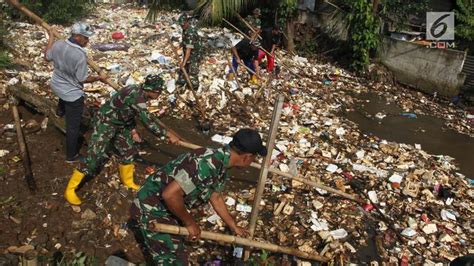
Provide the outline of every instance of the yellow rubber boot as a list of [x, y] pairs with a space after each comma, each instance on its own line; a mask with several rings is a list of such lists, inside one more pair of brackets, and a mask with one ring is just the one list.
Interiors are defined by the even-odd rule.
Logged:
[[140, 187], [139, 185], [135, 184], [133, 179], [134, 173], [134, 168], [135, 168], [133, 164], [129, 164], [125, 165], [124, 164], [120, 164], [119, 167], [119, 172], [121, 181], [126, 187], [134, 190], [138, 190]]
[[234, 80], [235, 74], [233, 73], [229, 73], [227, 76], [227, 80], [230, 81]]
[[256, 75], [252, 75], [251, 80], [250, 79], [249, 83], [254, 85], [258, 85], [259, 83], [258, 79]]
[[79, 205], [82, 203], [79, 197], [77, 196], [75, 191], [83, 179], [85, 175], [81, 172], [79, 170], [75, 169], [67, 185], [64, 195], [66, 199], [70, 204], [75, 205]]

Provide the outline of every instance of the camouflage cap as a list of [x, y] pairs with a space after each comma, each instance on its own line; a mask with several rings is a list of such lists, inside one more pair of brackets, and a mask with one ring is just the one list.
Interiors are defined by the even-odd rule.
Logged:
[[178, 24], [182, 26], [185, 22], [190, 20], [193, 17], [188, 14], [184, 12], [179, 16], [178, 20]]
[[255, 41], [251, 41], [250, 44], [257, 47], [261, 46], [261, 44], [259, 40], [253, 40]]
[[165, 82], [161, 75], [157, 75], [151, 74], [147, 76], [143, 85], [143, 89], [149, 91], [159, 91], [163, 89], [165, 85]]
[[252, 13], [255, 15], [260, 16], [261, 14], [261, 10], [259, 8], [255, 8]]

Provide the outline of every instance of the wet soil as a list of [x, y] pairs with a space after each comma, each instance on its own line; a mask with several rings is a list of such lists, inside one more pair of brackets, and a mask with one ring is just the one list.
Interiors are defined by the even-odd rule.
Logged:
[[[423, 150], [436, 155], [448, 155], [455, 158], [455, 163], [460, 167], [459, 172], [465, 175], [469, 178], [474, 178], [474, 138], [459, 133], [445, 126], [445, 121], [441, 119], [426, 115], [419, 115], [415, 118], [411, 118], [402, 116], [403, 111], [395, 102], [389, 102], [384, 98], [374, 93], [361, 93], [355, 97], [361, 101], [354, 106], [354, 111], [345, 113], [344, 116], [358, 125], [362, 132], [366, 134], [371, 134], [383, 139], [400, 143], [413, 144], [420, 144]], [[375, 117], [378, 112], [387, 115], [382, 120]]]

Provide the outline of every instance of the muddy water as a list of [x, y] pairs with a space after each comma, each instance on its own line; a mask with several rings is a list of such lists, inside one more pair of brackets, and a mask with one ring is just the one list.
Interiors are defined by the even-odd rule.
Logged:
[[[145, 144], [143, 148], [151, 153], [150, 155], [142, 156], [146, 161], [160, 166], [173, 159], [178, 155], [190, 151], [189, 149], [175, 145], [159, 143], [154, 136], [145, 129], [141, 129], [140, 131], [149, 142]], [[199, 130], [195, 122], [188, 120], [182, 120], [171, 118], [165, 118], [161, 120], [167, 125], [174, 130], [189, 142], [202, 146], [219, 147], [220, 144], [213, 142], [210, 138], [215, 134], [220, 133], [212, 131], [206, 134]], [[229, 190], [234, 191], [241, 189], [247, 189], [255, 185], [259, 174], [259, 170], [251, 167], [235, 169], [229, 170], [230, 182], [226, 185]]]
[[[417, 115], [417, 118], [408, 118], [401, 115], [403, 111], [396, 103], [389, 103], [384, 98], [372, 93], [366, 93], [355, 96], [364, 101], [355, 107], [355, 111], [346, 113], [345, 117], [357, 124], [364, 134], [372, 134], [378, 137], [391, 141], [410, 144], [420, 144], [423, 150], [431, 154], [440, 155], [448, 155], [454, 158], [462, 174], [469, 178], [474, 178], [474, 139], [466, 135], [458, 133], [444, 125], [444, 121], [430, 116], [421, 115]], [[388, 115], [382, 119], [378, 119], [374, 116], [379, 112]]]

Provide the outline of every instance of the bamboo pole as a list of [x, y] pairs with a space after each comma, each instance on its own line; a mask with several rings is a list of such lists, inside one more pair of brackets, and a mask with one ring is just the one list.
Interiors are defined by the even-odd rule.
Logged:
[[[49, 32], [52, 32], [56, 38], [62, 38], [62, 36], [53, 30], [52, 27], [38, 16], [32, 12], [27, 8], [21, 4], [16, 0], [6, 0], [8, 3], [29, 17], [38, 24], [44, 28]], [[95, 72], [96, 71], [99, 75], [106, 76], [108, 75], [104, 72], [103, 72], [99, 65], [91, 59], [87, 57], [87, 62]], [[109, 78], [105, 79], [105, 83], [106, 83], [116, 90], [119, 90], [121, 86]], [[174, 134], [179, 137], [179, 135], [173, 130], [167, 126], [157, 118], [155, 120], [159, 125], [161, 127]]]
[[[270, 129], [267, 141], [267, 154], [262, 164], [262, 167], [259, 176], [256, 192], [254, 198], [253, 205], [250, 218], [249, 229], [249, 238], [252, 238], [254, 235], [258, 216], [259, 212], [260, 202], [262, 198], [269, 170], [269, 166], [271, 161], [272, 153], [277, 133], [282, 110], [284, 99], [283, 95], [279, 94], [276, 99], [273, 111]], [[245, 259], [248, 259], [249, 253], [247, 250], [245, 254]]]
[[258, 32], [250, 25], [251, 24], [247, 22], [244, 18], [239, 15], [241, 14], [237, 14], [237, 16], [251, 31], [255, 34], [258, 39], [262, 39], [262, 38]]
[[[349, 194], [333, 188], [327, 186], [318, 182], [302, 178], [299, 176], [293, 176], [292, 174], [281, 171], [272, 167], [267, 170], [270, 172], [287, 178], [292, 179], [310, 186], [324, 190], [328, 192], [350, 200], [360, 203], [364, 203], [364, 201], [354, 195]], [[198, 149], [203, 147], [190, 143], [181, 141], [177, 144], [183, 147], [191, 149]], [[250, 166], [258, 169], [262, 168], [260, 164], [253, 162]]]
[[25, 177], [28, 187], [31, 191], [36, 191], [37, 188], [36, 185], [31, 168], [31, 164], [29, 154], [26, 146], [26, 142], [24, 136], [21, 126], [19, 114], [17, 106], [18, 102], [13, 96], [11, 100], [12, 104], [12, 111], [15, 123], [15, 125], [20, 154], [25, 173]]
[[[269, 243], [265, 243], [245, 238], [223, 234], [206, 231], [201, 231], [201, 238], [218, 242], [223, 242], [231, 244], [246, 246], [261, 249], [267, 250], [273, 252], [282, 253], [296, 256], [304, 259], [317, 260], [315, 261], [327, 262], [328, 258], [323, 257], [317, 254], [312, 254], [304, 252], [294, 248], [286, 247], [281, 246]], [[157, 223], [153, 223], [153, 230], [159, 232], [177, 235], [187, 236], [189, 234], [186, 228], [173, 225]]]

